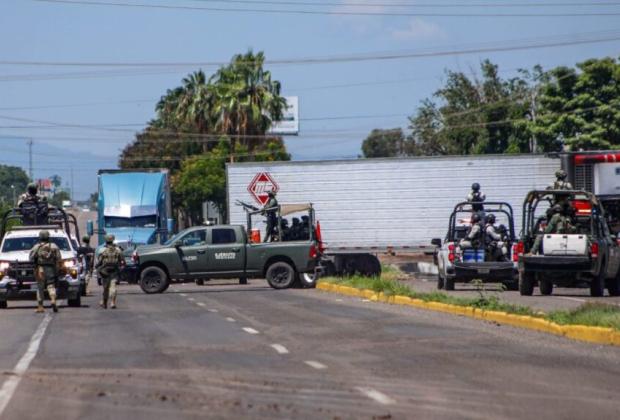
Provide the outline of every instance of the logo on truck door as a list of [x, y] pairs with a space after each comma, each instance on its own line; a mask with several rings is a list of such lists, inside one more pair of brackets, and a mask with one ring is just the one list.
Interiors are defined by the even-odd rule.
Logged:
[[261, 172], [256, 175], [248, 187], [248, 191], [259, 204], [264, 205], [268, 202], [268, 192], [273, 191], [277, 193], [279, 191], [279, 187], [275, 181], [268, 172]]

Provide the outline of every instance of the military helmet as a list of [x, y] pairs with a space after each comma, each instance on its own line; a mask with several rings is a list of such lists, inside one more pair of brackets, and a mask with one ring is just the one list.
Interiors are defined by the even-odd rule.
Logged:
[[29, 183], [27, 186], [27, 190], [29, 194], [33, 195], [37, 194], [38, 190], [38, 188], [36, 184], [34, 183]]
[[473, 223], [479, 223], [481, 219], [480, 215], [478, 213], [474, 213], [472, 216], [471, 221]]
[[493, 214], [488, 214], [486, 217], [486, 222], [492, 224], [496, 222], [496, 216]]
[[90, 241], [90, 237], [89, 235], [85, 235], [82, 237], [82, 241], [85, 243], [89, 243]]
[[41, 230], [39, 233], [39, 239], [42, 241], [49, 241], [50, 236], [49, 231], [45, 230]]
[[552, 208], [552, 213], [561, 213], [563, 209], [562, 205], [560, 204], [555, 204]]
[[567, 177], [567, 173], [563, 170], [561, 169], [556, 171], [555, 175], [558, 180], [562, 180], [563, 182]]
[[274, 190], [272, 190], [268, 192], [268, 196], [271, 198], [274, 198], [276, 195], [276, 191]]
[[106, 244], [113, 244], [115, 239], [115, 236], [111, 234], [107, 234], [104, 239]]
[[476, 192], [480, 190], [480, 184], [476, 182], [472, 184], [471, 189]]

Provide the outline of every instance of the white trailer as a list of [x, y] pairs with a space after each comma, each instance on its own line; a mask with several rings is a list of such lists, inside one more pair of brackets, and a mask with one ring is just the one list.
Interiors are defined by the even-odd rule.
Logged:
[[310, 203], [314, 205], [328, 256], [338, 272], [347, 267], [370, 266], [379, 267], [376, 254], [387, 252], [419, 251], [431, 247], [430, 239], [445, 237], [449, 217], [456, 203], [465, 201], [473, 182], [479, 182], [488, 200], [508, 202], [514, 207], [516, 232], [520, 231], [522, 204], [528, 190], [546, 187], [554, 181], [554, 174], [561, 166], [560, 159], [537, 155], [477, 155], [463, 156], [352, 160], [232, 163], [227, 165], [229, 221], [234, 224], [245, 224], [246, 216], [242, 207], [235, 205], [236, 200], [251, 202], [257, 206], [263, 205], [265, 192], [275, 187], [279, 203]]

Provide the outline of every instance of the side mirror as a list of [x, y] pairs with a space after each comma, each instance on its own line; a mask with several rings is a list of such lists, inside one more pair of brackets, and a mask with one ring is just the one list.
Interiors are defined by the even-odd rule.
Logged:
[[89, 236], [93, 236], [94, 232], [94, 223], [92, 220], [88, 220], [87, 223], [87, 228], [86, 226], [87, 233]]
[[442, 246], [442, 242], [440, 238], [434, 238], [431, 240], [431, 244], [437, 247], [441, 247]]

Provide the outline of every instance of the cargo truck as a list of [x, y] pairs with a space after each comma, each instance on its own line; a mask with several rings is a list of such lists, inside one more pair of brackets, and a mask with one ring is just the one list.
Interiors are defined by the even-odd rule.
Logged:
[[[561, 158], [542, 155], [478, 155], [466, 156], [342, 160], [329, 161], [232, 163], [227, 165], [227, 177], [229, 220], [230, 224], [243, 224], [246, 216], [242, 207], [234, 205], [237, 199], [263, 206], [267, 199], [267, 191], [276, 190], [279, 202], [312, 202], [318, 216], [325, 246], [323, 266], [326, 274], [346, 274], [354, 272], [370, 275], [380, 274], [380, 266], [377, 255], [383, 253], [432, 251], [431, 239], [444, 237], [446, 227], [455, 203], [465, 199], [473, 182], [479, 182], [489, 201], [513, 203], [522, 203], [524, 196], [532, 189], [543, 189], [553, 182], [555, 173], [561, 166]], [[520, 206], [515, 206], [515, 231], [520, 232], [522, 215]], [[253, 227], [264, 229], [264, 224]]]

